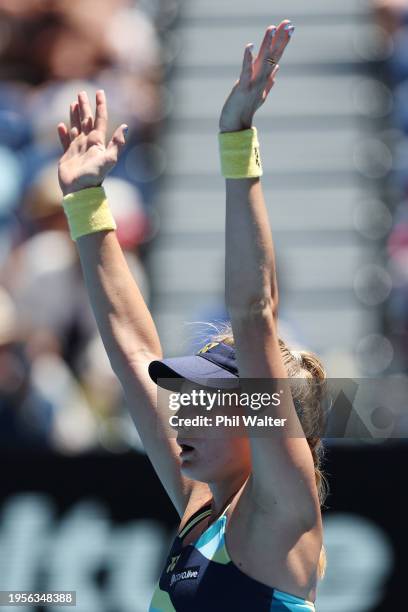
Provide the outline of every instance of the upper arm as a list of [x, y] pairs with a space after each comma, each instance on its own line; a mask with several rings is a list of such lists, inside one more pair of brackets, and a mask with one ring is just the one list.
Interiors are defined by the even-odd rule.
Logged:
[[200, 494], [201, 489], [205, 489], [202, 493], [208, 497], [208, 486], [189, 479], [182, 475], [180, 468], [179, 449], [175, 437], [169, 436], [169, 429], [168, 416], [163, 410], [159, 410], [157, 398], [157, 386], [151, 379], [148, 372], [148, 365], [156, 356], [146, 356], [131, 364], [125, 374], [120, 375], [120, 380], [128, 407], [144, 446], [146, 452], [153, 466], [177, 511], [179, 516], [183, 516], [191, 498]]
[[[253, 494], [258, 496], [258, 502], [265, 507], [273, 507], [276, 512], [280, 507], [285, 514], [291, 510], [296, 513], [301, 509], [303, 516], [310, 509], [310, 516], [314, 517], [318, 506], [313, 459], [295, 410], [291, 396], [284, 392], [280, 407], [273, 408], [276, 417], [289, 417], [288, 422], [290, 429], [283, 429], [275, 435], [250, 436], [252, 467], [251, 481]], [[271, 379], [287, 379], [287, 373], [282, 357], [278, 338], [276, 318], [273, 310], [268, 307], [236, 317], [231, 312], [231, 319], [239, 371], [241, 379], [269, 379], [268, 389], [271, 389]]]

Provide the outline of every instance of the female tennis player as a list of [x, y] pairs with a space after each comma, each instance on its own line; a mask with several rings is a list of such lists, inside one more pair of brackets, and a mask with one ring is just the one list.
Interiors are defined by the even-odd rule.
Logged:
[[[256, 130], [252, 124], [255, 112], [265, 101], [274, 84], [280, 59], [295, 29], [287, 19], [275, 27], [268, 27], [256, 58], [249, 43], [245, 49], [241, 73], [221, 111], [219, 140], [222, 171], [226, 179], [226, 300], [231, 326], [195, 355], [164, 360], [155, 324], [128, 268], [114, 231], [116, 227], [101, 185], [107, 172], [113, 167], [125, 142], [126, 125], [121, 125], [106, 145], [107, 109], [104, 93], [97, 91], [95, 118], [85, 91], [71, 106], [71, 127], [59, 123], [58, 130], [64, 152], [59, 164], [59, 178], [72, 238], [77, 242], [85, 281], [103, 343], [121, 385], [147, 453], [182, 520], [150, 605], [150, 612], [254, 612], [314, 610], [317, 583], [324, 566], [320, 504], [322, 487], [319, 465], [321, 441], [314, 436], [268, 436], [188, 437], [181, 426], [176, 439], [167, 435], [168, 423], [158, 407], [156, 380], [170, 376], [179, 376], [194, 383], [203, 379], [286, 379], [299, 376], [307, 381], [324, 378], [324, 371], [318, 359], [310, 353], [292, 351], [277, 335], [278, 292], [272, 238], [260, 180], [262, 169]], [[308, 381], [300, 401], [276, 408], [286, 414], [289, 407], [306, 432], [320, 416], [320, 401]]]

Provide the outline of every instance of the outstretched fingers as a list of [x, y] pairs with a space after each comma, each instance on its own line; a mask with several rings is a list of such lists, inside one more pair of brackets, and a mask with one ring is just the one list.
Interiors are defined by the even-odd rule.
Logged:
[[243, 85], [247, 85], [251, 82], [253, 70], [253, 47], [254, 47], [253, 43], [249, 43], [245, 48], [243, 61], [241, 74], [240, 77], [240, 81]]
[[95, 117], [94, 128], [101, 133], [102, 133], [105, 138], [107, 128], [108, 120], [108, 115], [106, 99], [105, 92], [102, 90], [98, 90], [96, 93], [96, 110]]
[[76, 127], [74, 127], [70, 129], [69, 133], [71, 142], [75, 140], [80, 133]]
[[286, 48], [289, 43], [295, 28], [289, 20], [284, 20], [278, 27], [275, 34], [270, 51], [272, 57], [278, 62], [281, 58]]
[[78, 102], [74, 101], [70, 106], [70, 125], [71, 131], [73, 128], [77, 128], [78, 134], [81, 130], [81, 125]]
[[88, 134], [93, 128], [93, 115], [89, 101], [87, 93], [83, 91], [78, 94], [78, 101], [80, 120], [81, 126], [81, 130], [84, 134]]
[[265, 59], [270, 55], [270, 49], [277, 30], [277, 27], [274, 25], [270, 25], [267, 29], [264, 36], [257, 58], [257, 60], [261, 61]]
[[68, 129], [65, 123], [62, 123], [58, 124], [57, 129], [59, 137], [64, 153], [66, 152], [70, 145], [71, 141]]
[[267, 81], [265, 89], [265, 98], [267, 97], [271, 89], [275, 83], [276, 77], [278, 72], [280, 68], [279, 65], [276, 65], [271, 73], [268, 78]]
[[126, 141], [126, 137], [128, 129], [128, 126], [125, 124], [123, 124], [117, 128], [114, 133], [107, 147], [110, 156], [112, 161], [116, 163], [120, 153], [124, 146]]
[[265, 79], [268, 87], [270, 83], [270, 78], [282, 56], [285, 49], [289, 42], [295, 28], [289, 20], [285, 20], [280, 23], [278, 27], [273, 26], [269, 26], [267, 30], [256, 61], [256, 72], [262, 80]]

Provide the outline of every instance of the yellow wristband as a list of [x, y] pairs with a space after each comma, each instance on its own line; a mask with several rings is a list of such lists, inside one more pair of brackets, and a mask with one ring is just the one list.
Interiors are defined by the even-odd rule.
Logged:
[[259, 145], [256, 126], [246, 130], [231, 132], [218, 133], [222, 175], [226, 178], [254, 178], [262, 176], [263, 172], [260, 154]]
[[97, 187], [84, 189], [68, 195], [63, 198], [63, 206], [69, 225], [72, 240], [74, 241], [79, 237], [88, 234], [105, 230], [116, 230], [117, 228], [115, 221], [109, 207], [105, 192], [103, 187]]

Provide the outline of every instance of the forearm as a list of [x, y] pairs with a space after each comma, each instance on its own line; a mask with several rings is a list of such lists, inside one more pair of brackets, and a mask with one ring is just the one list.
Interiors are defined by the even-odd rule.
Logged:
[[226, 179], [226, 303], [230, 313], [245, 313], [250, 310], [270, 306], [275, 313], [278, 302], [278, 294], [274, 251], [271, 230], [261, 184], [259, 178], [251, 179]]
[[99, 331], [113, 369], [118, 376], [125, 374], [134, 363], [147, 355], [162, 356], [160, 341], [154, 323], [135, 280], [130, 271], [114, 231], [102, 231], [82, 236], [76, 240], [86, 287]]

